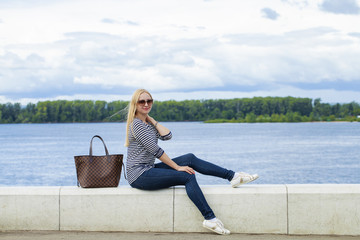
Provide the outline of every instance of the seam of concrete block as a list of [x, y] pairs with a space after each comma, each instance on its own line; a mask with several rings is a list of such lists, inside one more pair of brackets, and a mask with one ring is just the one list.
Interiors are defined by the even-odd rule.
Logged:
[[288, 187], [285, 183], [286, 191], [286, 209], [287, 219], [286, 217], [287, 225], [287, 235], [289, 235], [289, 196], [288, 191]]
[[58, 223], [58, 228], [59, 232], [61, 229], [61, 225], [60, 227], [61, 221], [61, 193], [62, 187], [59, 188], [59, 193], [58, 208], [58, 212], [59, 210], [58, 216], [59, 214]]
[[175, 230], [175, 187], [171, 187], [173, 188], [172, 205], [173, 220], [172, 223], [172, 232], [176, 231]]

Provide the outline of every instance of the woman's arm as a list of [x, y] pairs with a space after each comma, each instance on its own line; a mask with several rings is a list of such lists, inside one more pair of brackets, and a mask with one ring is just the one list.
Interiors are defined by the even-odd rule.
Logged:
[[139, 119], [134, 119], [130, 127], [131, 134], [135, 139], [138, 143], [139, 143], [151, 154], [157, 158], [160, 158], [164, 152], [165, 151], [158, 146], [156, 136], [152, 136], [150, 135], [151, 131], [147, 128], [145, 123], [144, 123]]
[[165, 136], [169, 134], [170, 132], [170, 130], [159, 123], [153, 118], [148, 115], [146, 120], [152, 124], [153, 125], [154, 125], [158, 132], [159, 132], [160, 136]]
[[178, 171], [184, 171], [190, 174], [195, 174], [195, 172], [191, 167], [187, 166], [181, 166], [177, 165], [174, 161], [170, 159], [166, 153], [164, 152], [160, 158], [159, 159], [166, 164], [172, 168]]
[[[180, 166], [176, 164], [173, 160], [169, 158], [167, 154], [164, 152], [159, 159], [166, 164], [172, 168], [178, 171], [184, 171], [190, 174], [195, 174], [195, 172], [191, 167], [187, 166]], [[159, 132], [160, 136], [165, 136], [169, 134], [170, 132], [170, 130], [157, 122], [156, 120], [148, 115], [146, 119], [149, 122], [153, 125], [154, 125], [158, 132]]]

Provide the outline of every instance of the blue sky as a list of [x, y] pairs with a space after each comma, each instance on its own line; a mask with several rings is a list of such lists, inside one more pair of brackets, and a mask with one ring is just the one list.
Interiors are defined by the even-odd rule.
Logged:
[[167, 100], [237, 98], [260, 96], [285, 96], [321, 98], [323, 102], [360, 102], [360, 0], [165, 0], [0, 0], [0, 103], [13, 102], [24, 103], [58, 99], [124, 100], [128, 100], [135, 89], [144, 88], [150, 90], [156, 100]]

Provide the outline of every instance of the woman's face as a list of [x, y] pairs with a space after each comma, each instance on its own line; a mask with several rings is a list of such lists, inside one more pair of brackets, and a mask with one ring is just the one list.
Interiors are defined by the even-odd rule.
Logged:
[[151, 96], [147, 93], [146, 94], [145, 92], [141, 94], [136, 105], [136, 113], [144, 115], [146, 115], [151, 111], [152, 105], [152, 100]]

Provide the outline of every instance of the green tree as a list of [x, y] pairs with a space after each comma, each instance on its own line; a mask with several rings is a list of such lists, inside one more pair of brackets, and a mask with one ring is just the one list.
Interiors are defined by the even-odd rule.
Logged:
[[252, 112], [251, 112], [247, 114], [245, 118], [245, 121], [248, 123], [255, 123], [256, 121], [256, 115]]

